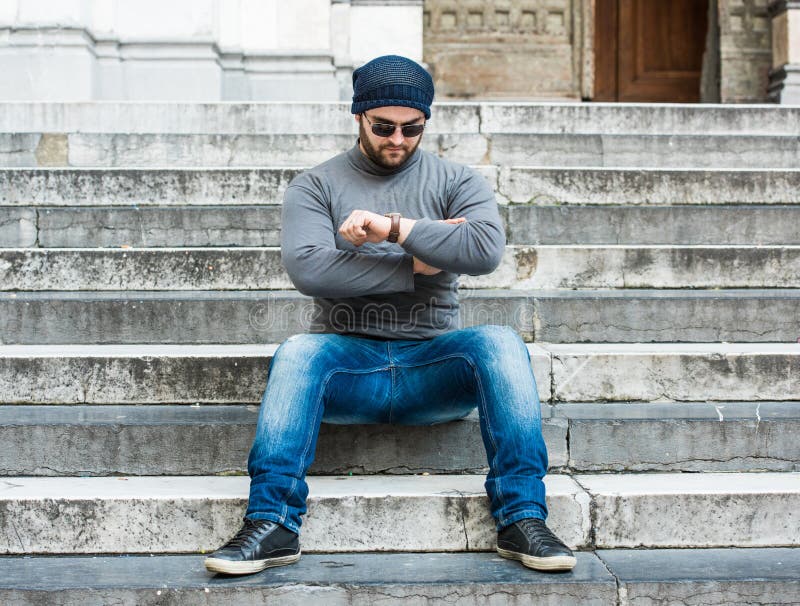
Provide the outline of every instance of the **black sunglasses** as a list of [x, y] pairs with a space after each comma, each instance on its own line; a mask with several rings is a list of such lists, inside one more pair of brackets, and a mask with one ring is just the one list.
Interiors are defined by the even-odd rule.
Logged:
[[364, 112], [362, 114], [367, 120], [371, 127], [371, 130], [374, 135], [384, 138], [392, 136], [397, 128], [401, 129], [402, 133], [405, 138], [413, 138], [421, 135], [425, 127], [425, 123], [419, 124], [402, 125], [402, 126], [392, 124], [380, 123], [373, 123]]

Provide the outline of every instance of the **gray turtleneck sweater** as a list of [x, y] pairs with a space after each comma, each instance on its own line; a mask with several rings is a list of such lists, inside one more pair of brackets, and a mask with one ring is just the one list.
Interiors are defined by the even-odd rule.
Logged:
[[[380, 167], [363, 154], [356, 143], [355, 147], [295, 177], [286, 190], [282, 212], [281, 251], [284, 265], [297, 290], [314, 298], [316, 313], [309, 332], [358, 334], [386, 339], [426, 339], [461, 327], [457, 287], [458, 274], [480, 275], [492, 272], [499, 263], [505, 247], [505, 236], [492, 189], [480, 174], [468, 167], [450, 162], [418, 148], [405, 164], [394, 170]], [[382, 214], [395, 211], [416, 221], [403, 244], [365, 243], [358, 248], [338, 234], [339, 227], [356, 208]], [[432, 276], [413, 273], [413, 257], [444, 271]], [[468, 221], [458, 224], [446, 224], [436, 220], [463, 217]]]

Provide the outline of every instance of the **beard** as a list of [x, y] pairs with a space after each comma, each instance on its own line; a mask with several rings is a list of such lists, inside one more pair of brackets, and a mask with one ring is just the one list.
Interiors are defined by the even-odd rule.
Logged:
[[413, 154], [421, 142], [422, 134], [414, 140], [412, 144], [409, 139], [405, 139], [401, 145], [396, 147], [390, 143], [388, 138], [382, 139], [383, 144], [374, 145], [368, 137], [362, 120], [359, 126], [359, 136], [361, 148], [370, 159], [382, 168], [391, 169], [397, 168], [403, 165]]

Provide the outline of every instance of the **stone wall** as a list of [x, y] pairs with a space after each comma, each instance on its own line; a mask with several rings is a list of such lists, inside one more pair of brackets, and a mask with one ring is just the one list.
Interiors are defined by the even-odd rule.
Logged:
[[767, 101], [768, 78], [772, 60], [771, 55], [771, 38], [770, 21], [767, 12], [768, 0], [719, 0], [720, 54], [720, 100], [724, 103], [758, 103]]
[[584, 81], [586, 54], [586, 39], [591, 40], [591, 19], [584, 18], [588, 2], [582, 0], [424, 0], [424, 59], [434, 75], [438, 99], [479, 97], [491, 99], [580, 98], [587, 85]]

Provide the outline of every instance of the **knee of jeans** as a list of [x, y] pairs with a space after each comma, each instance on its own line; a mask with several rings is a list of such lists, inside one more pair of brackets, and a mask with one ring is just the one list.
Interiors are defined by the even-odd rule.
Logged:
[[483, 350], [488, 354], [498, 357], [517, 351], [523, 350], [528, 354], [526, 345], [518, 333], [512, 327], [504, 325], [480, 325], [473, 328]]
[[293, 335], [288, 338], [279, 346], [274, 355], [275, 360], [279, 359], [290, 358], [296, 361], [301, 360], [308, 360], [323, 350], [326, 339], [330, 335], [324, 334], [317, 334], [301, 333]]

